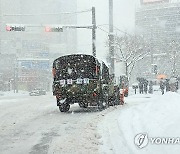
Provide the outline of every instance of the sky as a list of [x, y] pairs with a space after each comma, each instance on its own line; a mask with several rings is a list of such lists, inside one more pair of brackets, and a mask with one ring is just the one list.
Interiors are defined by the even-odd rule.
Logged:
[[[108, 32], [109, 17], [109, 0], [77, 0], [77, 9], [78, 11], [91, 9], [93, 5], [94, 6], [96, 10], [96, 20], [97, 26], [106, 31], [108, 31], [106, 32], [103, 31], [98, 28], [97, 30], [96, 37], [97, 57], [100, 57], [104, 59], [107, 53], [108, 48], [107, 48], [105, 43], [107, 39]], [[139, 0], [115, 0], [113, 1], [114, 7], [113, 13], [114, 21], [114, 26], [118, 28], [119, 30], [131, 33], [134, 31], [134, 23], [135, 19], [134, 18], [135, 14], [135, 10], [139, 5]], [[91, 42], [91, 30], [84, 30], [80, 29], [79, 31], [78, 29], [78, 51], [90, 54], [92, 53]], [[87, 12], [89, 13], [78, 14], [78, 24], [83, 25], [91, 24], [91, 12]], [[114, 32], [118, 34], [122, 34], [121, 32], [114, 29]]]

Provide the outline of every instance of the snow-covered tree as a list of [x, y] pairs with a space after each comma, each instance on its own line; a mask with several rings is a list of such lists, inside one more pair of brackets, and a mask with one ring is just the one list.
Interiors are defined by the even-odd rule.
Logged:
[[180, 51], [180, 42], [179, 40], [175, 40], [175, 39], [171, 41], [169, 41], [168, 45], [169, 43], [168, 49], [169, 53], [168, 51], [167, 54], [171, 64], [171, 74], [173, 77], [177, 76], [178, 62]]
[[115, 36], [114, 41], [114, 48], [115, 60], [118, 61], [124, 62], [126, 69], [125, 67], [126, 72], [125, 73], [129, 80], [130, 80], [131, 74], [133, 70], [136, 63], [137, 62], [142, 59], [149, 54], [150, 50], [150, 46], [148, 42], [142, 37], [144, 36], [136, 35], [130, 35], [125, 34], [122, 36]]

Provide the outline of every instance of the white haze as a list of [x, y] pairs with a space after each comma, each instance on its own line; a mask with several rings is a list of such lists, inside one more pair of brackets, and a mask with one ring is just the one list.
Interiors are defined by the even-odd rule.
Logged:
[[[106, 43], [108, 33], [105, 33], [108, 32], [109, 31], [108, 27], [109, 21], [109, 0], [77, 0], [77, 7], [78, 11], [86, 10], [91, 9], [93, 5], [94, 6], [96, 10], [96, 24], [101, 28], [106, 31], [107, 32], [101, 31], [98, 27], [97, 32], [96, 44], [97, 46], [97, 56], [105, 58], [106, 55], [108, 51], [108, 47], [105, 47], [105, 41]], [[135, 14], [135, 10], [139, 5], [139, 0], [124, 0], [118, 1], [120, 0], [115, 0], [113, 1], [114, 7], [113, 13], [114, 15], [114, 26], [118, 28], [119, 30], [117, 30], [114, 27], [114, 32], [120, 34], [121, 34], [120, 30], [122, 31], [132, 33], [134, 30]], [[91, 31], [89, 30], [78, 30], [78, 50], [81, 52], [85, 52], [91, 54], [91, 41]], [[78, 24], [82, 24], [84, 25], [88, 23], [91, 24], [91, 12], [90, 12], [78, 15]]]

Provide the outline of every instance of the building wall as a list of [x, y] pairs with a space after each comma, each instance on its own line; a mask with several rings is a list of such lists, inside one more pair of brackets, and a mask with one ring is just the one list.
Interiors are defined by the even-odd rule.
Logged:
[[[77, 7], [76, 0], [30, 0], [32, 1], [24, 0], [0, 0], [0, 60], [5, 56], [15, 55], [14, 59], [16, 59], [16, 61], [12, 63], [10, 62], [11, 67], [13, 67], [15, 62], [20, 64], [19, 59], [23, 60], [27, 60], [27, 58], [31, 58], [32, 62], [36, 59], [42, 59], [43, 62], [47, 58], [49, 63], [49, 69], [45, 70], [39, 68], [35, 70], [31, 68], [26, 69], [26, 74], [21, 74], [25, 69], [21, 65], [17, 66], [17, 71], [14, 67], [11, 71], [17, 73], [18, 82], [14, 85], [18, 84], [18, 88], [23, 88], [23, 90], [30, 90], [34, 88], [32, 85], [37, 86], [43, 86], [47, 91], [51, 84], [51, 62], [56, 58], [60, 56], [65, 53], [77, 52], [77, 29], [66, 29], [62, 32], [45, 32], [45, 25], [77, 25], [77, 13], [69, 13], [72, 12], [76, 12]], [[25, 24], [26, 28], [24, 32], [20, 32], [6, 31], [6, 24]], [[0, 66], [5, 68], [3, 74], [10, 70], [8, 69], [4, 63]], [[33, 79], [29, 74], [35, 73], [35, 77]], [[11, 75], [10, 79], [14, 79], [15, 83], [15, 77]], [[2, 79], [2, 72], [1, 77]]]
[[[44, 31], [44, 27], [38, 26], [41, 25], [64, 24], [71, 24], [75, 25], [77, 21], [76, 14], [60, 14], [63, 12], [76, 12], [76, 1], [72, 0], [65, 0], [67, 1], [59, 0], [45, 0], [47, 1], [39, 0], [38, 1], [34, 0], [30, 1], [16, 0], [17, 1], [11, 0], [8, 1], [2, 0], [0, 1], [1, 15], [2, 20], [1, 27], [1, 31], [0, 31], [2, 35], [0, 36], [1, 42], [1, 52], [4, 53], [8, 51], [10, 53], [15, 53], [17, 49], [21, 47], [20, 44], [25, 40], [32, 40], [32, 42], [36, 41], [46, 44], [45, 46], [49, 46], [53, 44], [56, 45], [62, 44], [63, 47], [59, 52], [63, 50], [67, 52], [74, 50], [76, 51], [77, 45], [77, 33], [75, 29], [64, 30], [64, 32], [54, 33], [48, 33]], [[4, 29], [7, 23], [20, 24], [26, 24], [27, 26], [25, 32], [8, 32]], [[8, 43], [8, 48], [7, 46]]]
[[[136, 34], [139, 34], [144, 36], [144, 37], [150, 45], [151, 46], [150, 51], [153, 55], [153, 59], [152, 60], [150, 54], [148, 59], [148, 57], [138, 63], [136, 68], [141, 65], [145, 63], [146, 67], [145, 68], [137, 69], [135, 70], [139, 70], [139, 74], [143, 74], [144, 73], [148, 70], [150, 70], [147, 74], [152, 73], [151, 71], [151, 63], [156, 64], [158, 69], [158, 73], [161, 74], [167, 74], [169, 78], [173, 75], [172, 70], [173, 64], [174, 50], [175, 52], [177, 59], [179, 55], [180, 43], [180, 3], [156, 3], [158, 4], [143, 5], [137, 10], [136, 11], [135, 20], [136, 30]], [[175, 76], [180, 75], [180, 66], [178, 60], [176, 60], [176, 72]], [[151, 75], [151, 77], [152, 77], [156, 75]]]
[[0, 67], [1, 65], [0, 70], [0, 91], [4, 91], [9, 90], [10, 86], [9, 85], [14, 79], [15, 72], [14, 72], [16, 65], [15, 59], [15, 55], [1, 54], [0, 55]]

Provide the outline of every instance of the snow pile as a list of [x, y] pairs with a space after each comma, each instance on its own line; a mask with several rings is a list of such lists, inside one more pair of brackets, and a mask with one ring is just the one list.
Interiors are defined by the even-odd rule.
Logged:
[[[152, 144], [150, 143], [145, 147], [141, 149], [137, 147], [134, 143], [134, 139], [136, 135], [142, 133], [147, 134], [149, 138], [156, 138], [160, 137], [161, 138], [165, 137], [176, 138], [180, 137], [180, 113], [179, 115], [180, 109], [180, 96], [178, 93], [168, 92], [163, 95], [152, 95], [151, 98], [148, 98], [150, 95], [140, 95], [143, 96], [138, 98], [139, 95], [134, 95], [126, 100], [128, 104], [118, 110], [114, 113], [107, 115], [106, 122], [102, 123], [102, 126], [107, 128], [100, 128], [100, 132], [105, 135], [103, 135], [104, 147], [101, 147], [102, 151], [107, 151], [107, 148], [110, 150], [108, 153], [137, 154], [149, 154], [156, 153], [160, 154], [169, 153], [174, 154], [179, 153], [180, 149], [180, 143], [175, 145], [171, 144], [166, 145], [164, 144]], [[108, 148], [106, 142], [112, 143]], [[112, 119], [111, 121], [113, 115], [114, 118], [115, 116], [114, 123]], [[109, 124], [106, 123], [109, 121]]]
[[[164, 95], [152, 98], [147, 102], [138, 106], [136, 106], [127, 110], [126, 111], [120, 118], [119, 116], [119, 122], [121, 123], [123, 118], [134, 118], [131, 120], [136, 120], [133, 122], [137, 121], [142, 120], [148, 131], [155, 130], [152, 135], [160, 135], [159, 133], [163, 134], [164, 133], [168, 134], [166, 135], [172, 135], [172, 131], [175, 131], [178, 125], [177, 125], [180, 117], [179, 110], [180, 112], [180, 95], [176, 93], [169, 92]], [[172, 124], [177, 126], [174, 127], [172, 127]], [[138, 125], [135, 125], [135, 129], [136, 129]], [[144, 128], [144, 126], [142, 130], [143, 132]], [[180, 124], [179, 127], [177, 128], [180, 128]], [[130, 116], [133, 115], [133, 117]], [[169, 134], [166, 133], [171, 133]]]

